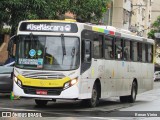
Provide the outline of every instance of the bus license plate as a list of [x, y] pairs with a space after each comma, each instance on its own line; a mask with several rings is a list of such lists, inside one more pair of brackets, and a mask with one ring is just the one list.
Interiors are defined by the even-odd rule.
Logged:
[[47, 95], [48, 91], [47, 93], [47, 90], [36, 90], [36, 94], [41, 95]]

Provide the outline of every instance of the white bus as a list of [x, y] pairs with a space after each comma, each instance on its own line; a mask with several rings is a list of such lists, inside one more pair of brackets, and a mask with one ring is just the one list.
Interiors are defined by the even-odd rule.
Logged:
[[91, 107], [95, 107], [98, 103], [100, 98], [106, 98], [115, 96], [119, 96], [121, 102], [135, 102], [137, 94], [143, 92], [153, 89], [153, 76], [154, 72], [153, 55], [154, 42], [153, 40], [133, 35], [130, 33], [123, 30], [119, 30], [113, 27], [91, 25], [84, 23], [79, 23], [75, 21], [65, 20], [61, 21], [57, 20], [27, 20], [19, 23], [17, 34], [14, 43], [16, 43], [16, 52], [14, 74], [13, 80], [14, 82], [13, 89], [14, 95], [24, 97], [35, 98], [36, 105], [46, 105], [49, 100], [64, 99], [81, 100]]

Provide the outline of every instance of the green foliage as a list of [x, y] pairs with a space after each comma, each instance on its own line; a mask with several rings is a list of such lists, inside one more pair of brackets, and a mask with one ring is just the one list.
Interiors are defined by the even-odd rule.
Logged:
[[76, 15], [77, 16], [76, 18], [81, 20], [85, 22], [97, 21], [97, 22], [101, 19], [104, 12], [106, 12], [107, 8], [107, 3], [108, 3], [112, 0], [70, 0], [71, 2], [70, 4], [71, 8], [70, 6], [70, 11]]
[[103, 14], [107, 9], [106, 7], [108, 2], [112, 0], [0, 0], [0, 29], [3, 25], [3, 23], [7, 23], [5, 24], [12, 26], [12, 31], [11, 29], [12, 34], [14, 34], [18, 25], [19, 22], [23, 20], [30, 19], [60, 19], [65, 13], [69, 11], [73, 13], [76, 17], [76, 18], [86, 22], [95, 21], [99, 21]]
[[160, 16], [156, 18], [158, 19], [152, 24], [152, 28], [150, 32], [148, 33], [148, 37], [154, 39], [155, 39], [154, 33], [155, 33], [159, 32], [160, 34]]
[[10, 34], [11, 30], [10, 28], [2, 28], [0, 32], [2, 33], [0, 34]]

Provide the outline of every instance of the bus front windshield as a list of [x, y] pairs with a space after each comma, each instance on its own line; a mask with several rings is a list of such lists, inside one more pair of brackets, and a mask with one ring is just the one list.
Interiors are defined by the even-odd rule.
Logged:
[[19, 38], [17, 46], [17, 50], [16, 55], [17, 53], [16, 62], [16, 66], [20, 68], [29, 69], [34, 69], [53, 70], [58, 70], [56, 71], [63, 70], [73, 70], [78, 68], [80, 63], [80, 47], [79, 38], [75, 37], [67, 37], [62, 35], [60, 36], [41, 36], [30, 35], [26, 36], [19, 36]]

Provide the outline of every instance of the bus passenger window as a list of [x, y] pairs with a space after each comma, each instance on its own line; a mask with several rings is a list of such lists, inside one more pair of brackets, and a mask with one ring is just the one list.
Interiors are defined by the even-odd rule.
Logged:
[[102, 43], [103, 37], [101, 35], [97, 35], [95, 39], [94, 37], [93, 48], [94, 46], [93, 50], [94, 48], [94, 58], [102, 58], [103, 53], [102, 55], [103, 51], [102, 53]]
[[148, 45], [148, 62], [152, 63], [153, 61], [153, 45]]
[[114, 55], [113, 50], [113, 38], [108, 36], [105, 38], [104, 45], [105, 60], [106, 59], [113, 59]]
[[145, 44], [145, 59], [147, 63], [148, 61], [148, 44]]
[[138, 61], [140, 61], [141, 63], [142, 59], [142, 43], [137, 43], [137, 50], [138, 54], [137, 52], [138, 56]]
[[85, 41], [85, 47], [84, 60], [86, 62], [90, 62], [91, 60], [91, 42], [89, 41]]
[[146, 62], [146, 53], [145, 48], [145, 44], [143, 42], [142, 47], [142, 62]]
[[123, 58], [122, 51], [122, 43], [121, 39], [116, 39], [115, 44], [115, 58], [118, 59], [122, 59]]
[[124, 41], [124, 60], [130, 60], [130, 41], [128, 40], [129, 41]]
[[132, 53], [133, 57], [132, 55], [133, 58], [133, 61], [138, 61], [138, 57], [137, 46], [137, 42], [133, 42], [133, 48]]

